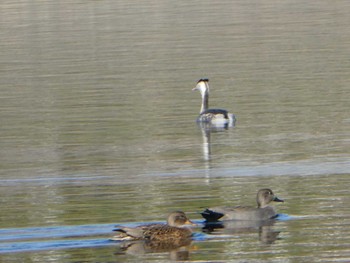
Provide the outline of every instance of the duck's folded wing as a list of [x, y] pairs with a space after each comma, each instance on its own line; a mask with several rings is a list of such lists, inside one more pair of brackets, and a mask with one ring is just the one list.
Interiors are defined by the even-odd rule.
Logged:
[[236, 218], [238, 214], [238, 219], [240, 219], [239, 216], [241, 213], [246, 213], [244, 212], [254, 210], [254, 208], [243, 206], [237, 206], [235, 207], [215, 207], [209, 208], [204, 211], [201, 213], [204, 218], [209, 222], [213, 222], [217, 221], [221, 218], [226, 220], [235, 219], [237, 219]]
[[134, 239], [139, 239], [143, 238], [143, 235], [144, 231], [142, 227], [131, 228], [127, 227], [120, 227], [122, 228], [117, 228], [112, 231], [114, 231], [118, 232], [118, 237], [126, 239], [128, 237]]

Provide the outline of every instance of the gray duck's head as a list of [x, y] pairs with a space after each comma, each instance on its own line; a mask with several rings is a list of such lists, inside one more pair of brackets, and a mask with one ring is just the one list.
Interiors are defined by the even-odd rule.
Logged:
[[266, 207], [269, 203], [273, 201], [276, 202], [284, 202], [284, 200], [280, 199], [276, 196], [274, 194], [271, 189], [267, 189], [267, 188], [265, 189], [260, 189], [257, 194], [257, 203], [259, 208], [261, 208]]

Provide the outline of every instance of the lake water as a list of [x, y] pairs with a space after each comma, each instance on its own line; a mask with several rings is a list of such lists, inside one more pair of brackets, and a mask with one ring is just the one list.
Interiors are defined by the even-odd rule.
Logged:
[[[0, 190], [0, 262], [162, 262], [175, 259], [202, 262], [350, 262], [350, 211], [349, 207], [350, 165], [350, 58], [350, 3], [346, 1], [145, 1], [6, 1], [1, 2], [0, 45]], [[133, 225], [164, 221], [169, 211], [183, 209], [197, 224], [193, 242], [179, 251], [144, 251], [136, 246], [126, 251], [121, 250], [123, 244], [109, 241], [114, 225]], [[203, 233], [200, 212], [203, 208], [214, 205], [254, 205], [256, 190], [269, 187], [286, 202], [276, 205], [281, 219], [268, 226], [242, 231], [234, 227], [211, 233]], [[225, 108], [236, 114], [236, 126], [228, 129], [214, 130], [201, 129], [195, 122], [200, 106], [200, 94], [191, 90], [202, 77], [210, 78], [211, 93], [210, 104], [214, 107]]]

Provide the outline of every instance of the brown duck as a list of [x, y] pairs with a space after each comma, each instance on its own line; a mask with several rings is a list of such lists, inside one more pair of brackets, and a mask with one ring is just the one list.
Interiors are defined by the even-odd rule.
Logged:
[[134, 228], [125, 227], [121, 227], [113, 230], [119, 233], [115, 236], [111, 240], [146, 240], [154, 242], [176, 242], [182, 239], [190, 238], [193, 232], [188, 228], [182, 226], [189, 225], [196, 225], [190, 221], [183, 211], [176, 211], [171, 213], [170, 213], [167, 220], [167, 224], [155, 224], [143, 226], [139, 226]]

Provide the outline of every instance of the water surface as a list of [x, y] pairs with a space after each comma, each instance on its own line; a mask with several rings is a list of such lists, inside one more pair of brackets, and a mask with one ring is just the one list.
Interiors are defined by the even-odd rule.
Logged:
[[[107, 241], [115, 224], [139, 224], [164, 221], [168, 212], [181, 208], [200, 225], [203, 221], [198, 213], [205, 207], [215, 205], [254, 204], [254, 195], [259, 188], [269, 187], [286, 202], [277, 206], [278, 211], [287, 216], [270, 227], [273, 234], [279, 232], [274, 242], [263, 242], [261, 230], [223, 235], [202, 234], [200, 226], [196, 228], [194, 240], [185, 253], [187, 259], [195, 261], [314, 262], [350, 261], [348, 196], [350, 163], [349, 139], [350, 121], [349, 114], [349, 19], [350, 4], [346, 1], [322, 1], [306, 3], [302, 1], [220, 1], [165, 2], [91, 1], [30, 2], [24, 1], [5, 1], [1, 4], [0, 77], [0, 188], [1, 211], [0, 220], [0, 260], [7, 262], [51, 262], [162, 261], [172, 258], [171, 252], [138, 254], [118, 253], [121, 244]], [[211, 90], [210, 105], [225, 108], [237, 115], [236, 127], [225, 130], [204, 130], [196, 125], [195, 120], [200, 108], [200, 94], [190, 91], [202, 76], [210, 79]]]

